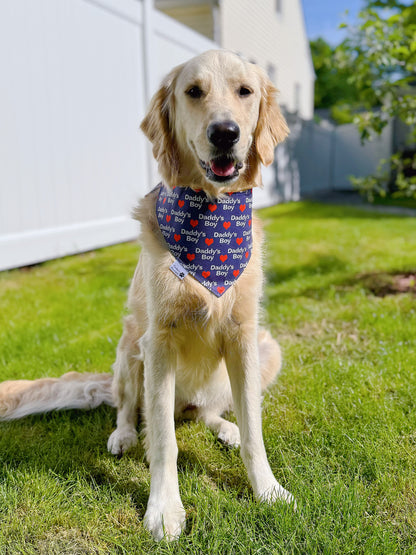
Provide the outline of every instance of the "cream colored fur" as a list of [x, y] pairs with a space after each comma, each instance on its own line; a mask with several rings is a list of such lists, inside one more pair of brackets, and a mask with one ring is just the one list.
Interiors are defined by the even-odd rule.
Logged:
[[[185, 512], [180, 498], [176, 465], [177, 453], [173, 416], [203, 420], [227, 445], [241, 446], [241, 452], [256, 498], [270, 502], [280, 499], [291, 503], [294, 499], [275, 479], [268, 463], [262, 437], [261, 418], [261, 393], [275, 378], [281, 366], [279, 346], [266, 330], [259, 328], [259, 302], [263, 291], [261, 223], [253, 216], [253, 250], [248, 266], [233, 286], [218, 299], [189, 275], [182, 282], [169, 269], [173, 259], [158, 228], [155, 211], [156, 190], [142, 199], [134, 215], [141, 223], [141, 255], [131, 285], [128, 300], [130, 314], [125, 320], [114, 366], [113, 397], [117, 410], [117, 427], [108, 440], [108, 449], [115, 454], [122, 454], [137, 442], [136, 426], [139, 410], [143, 411], [145, 419], [146, 446], [151, 476], [150, 495], [144, 523], [157, 540], [177, 538], [185, 524]], [[260, 164], [271, 164], [276, 144], [289, 132], [275, 100], [276, 90], [261, 69], [230, 52], [210, 51], [173, 70], [153, 98], [141, 128], [153, 144], [153, 151], [165, 184], [201, 188], [215, 198], [225, 192], [245, 190], [261, 184]], [[32, 412], [54, 409], [74, 406], [78, 394], [85, 408], [97, 401], [86, 394], [86, 385], [95, 387], [104, 402], [111, 403], [108, 394], [109, 380], [104, 377], [105, 387], [100, 391], [101, 377], [80, 377], [79, 387], [71, 377], [54, 381], [8, 382], [0, 386], [0, 412], [7, 418], [13, 418]], [[207, 127], [212, 121], [234, 120], [240, 128], [240, 139], [233, 148], [233, 155], [242, 165], [239, 176], [224, 185], [208, 180], [198, 160], [209, 161], [212, 156], [212, 147], [207, 138]], [[205, 93], [198, 99], [190, 98], [186, 91], [196, 85]], [[60, 397], [68, 393], [68, 399], [60, 404], [51, 400], [53, 388], [58, 388]], [[238, 427], [221, 416], [232, 409], [236, 412]], [[238, 92], [241, 86], [248, 87], [252, 94], [242, 97]]]
[[114, 402], [111, 392], [112, 376], [108, 374], [82, 374], [75, 372], [70, 372], [59, 378], [45, 378], [33, 381], [27, 380], [5, 381], [0, 384], [0, 420], [9, 420], [18, 419], [31, 414], [42, 413], [55, 410], [72, 409], [92, 409], [104, 403], [114, 407]]

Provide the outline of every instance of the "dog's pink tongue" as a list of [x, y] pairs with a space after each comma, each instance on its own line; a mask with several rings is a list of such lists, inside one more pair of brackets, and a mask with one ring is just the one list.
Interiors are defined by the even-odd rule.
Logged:
[[227, 165], [223, 165], [217, 164], [215, 160], [210, 161], [210, 167], [214, 174], [221, 177], [225, 176], [229, 176], [233, 174], [234, 170], [234, 164], [231, 160]]

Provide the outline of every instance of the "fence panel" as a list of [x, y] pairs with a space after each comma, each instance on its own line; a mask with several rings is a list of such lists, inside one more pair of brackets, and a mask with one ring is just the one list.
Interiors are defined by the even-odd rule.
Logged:
[[300, 178], [302, 185], [302, 192], [308, 194], [308, 193], [330, 189], [331, 185], [331, 181], [333, 138], [333, 130], [316, 125], [313, 121], [303, 122], [299, 138], [294, 148], [294, 157], [299, 160], [300, 170]]
[[359, 133], [355, 125], [351, 124], [342, 125], [336, 128], [333, 167], [332, 188], [335, 190], [352, 190], [352, 186], [349, 179], [350, 175], [359, 176], [365, 176], [376, 172], [380, 160], [389, 158], [392, 152], [393, 139], [392, 135], [393, 131], [393, 124], [391, 121], [384, 129], [381, 135], [368, 142], [361, 144]]
[[392, 153], [394, 129], [393, 121], [388, 124], [381, 135], [361, 145], [359, 132], [354, 124], [335, 126], [328, 123], [324, 126], [318, 124], [313, 121], [305, 121], [293, 114], [285, 114], [291, 132], [284, 144], [278, 147], [275, 167], [267, 175], [266, 183], [267, 193], [263, 193], [261, 205], [266, 205], [270, 200], [279, 201], [297, 200], [302, 196], [310, 196], [316, 193], [334, 190], [354, 190], [349, 176], [365, 176], [376, 172], [380, 160], [389, 158]]
[[2, 156], [0, 194], [0, 269], [26, 264], [132, 238], [137, 231], [129, 216], [129, 211], [144, 182], [148, 180], [143, 137], [138, 132], [139, 116], [144, 112], [143, 65], [141, 57], [142, 32], [140, 4], [134, 0], [90, 2], [83, 0], [39, 0], [35, 2], [28, 0], [0, 3], [0, 63], [4, 87], [0, 87], [0, 119], [3, 123], [0, 138]]
[[155, 90], [162, 76], [171, 68], [201, 51], [214, 47], [213, 43], [153, 9], [150, 18], [151, 69], [146, 67], [143, 2], [137, 0], [7, 0], [0, 3], [0, 65], [2, 69], [0, 93], [0, 119], [2, 126], [0, 137], [0, 270], [86, 250], [134, 238], [137, 234], [137, 224], [130, 219], [131, 206], [157, 181], [155, 169], [149, 165], [149, 147], [139, 127], [147, 103], [146, 90]]
[[312, 121], [301, 120], [296, 114], [285, 113], [290, 131], [289, 135], [285, 142], [277, 147], [275, 161], [273, 165], [263, 171], [264, 190], [255, 192], [257, 207], [262, 207], [283, 201], [296, 201], [303, 195], [307, 195], [331, 189], [334, 140], [332, 126], [327, 128], [318, 125]]

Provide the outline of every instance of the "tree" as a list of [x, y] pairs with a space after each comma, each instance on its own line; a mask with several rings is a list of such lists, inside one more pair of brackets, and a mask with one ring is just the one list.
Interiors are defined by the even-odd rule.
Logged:
[[352, 76], [350, 67], [345, 64], [340, 68], [336, 56], [336, 49], [331, 47], [322, 37], [310, 42], [311, 52], [316, 76], [315, 87], [315, 108], [332, 108], [333, 106], [347, 103], [354, 104], [359, 101], [358, 89], [349, 81]]
[[[362, 141], [370, 140], [374, 133], [379, 134], [392, 118], [398, 118], [409, 126], [409, 143], [416, 143], [416, 4], [393, 0], [367, 0], [365, 8], [359, 13], [359, 24], [353, 28], [349, 28], [349, 36], [336, 50], [337, 62], [342, 69], [354, 69], [348, 82], [355, 87], [369, 109], [364, 112], [357, 114], [354, 120], [361, 134]], [[416, 198], [416, 161], [415, 148], [409, 147], [405, 156], [397, 152], [384, 165], [393, 169], [395, 194]], [[388, 170], [366, 178], [355, 178], [354, 182], [371, 199], [375, 193], [385, 195], [389, 190], [390, 172]], [[375, 103], [379, 108], [374, 109]]]
[[[364, 107], [364, 101], [359, 90], [352, 81], [354, 68], [344, 63], [340, 64], [338, 58], [337, 47], [331, 47], [322, 37], [310, 42], [311, 52], [316, 76], [314, 100], [315, 100], [315, 109], [329, 109], [331, 118], [338, 124], [352, 123], [356, 112]], [[373, 102], [376, 103], [376, 98], [373, 96]]]

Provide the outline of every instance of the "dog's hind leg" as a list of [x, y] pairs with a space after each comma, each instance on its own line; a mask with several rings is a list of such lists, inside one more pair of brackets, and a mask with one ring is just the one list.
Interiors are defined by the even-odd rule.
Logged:
[[124, 330], [118, 345], [116, 360], [114, 366], [113, 395], [117, 410], [117, 429], [110, 435], [107, 446], [112, 454], [121, 455], [137, 443], [137, 425], [139, 409], [142, 403], [143, 387], [143, 363], [141, 359], [138, 343], [141, 333], [133, 316], [128, 316], [124, 322]]
[[[185, 411], [182, 416], [186, 419], [202, 420], [208, 428], [214, 432], [223, 443], [232, 447], [238, 447], [240, 444], [240, 434], [238, 426], [222, 417], [223, 413], [229, 411], [232, 407], [232, 397], [231, 388], [228, 378], [226, 385], [221, 387], [221, 392], [222, 402], [217, 406], [197, 407], [191, 410]], [[260, 329], [258, 335], [259, 358], [261, 378], [261, 389], [263, 393], [274, 381], [281, 368], [281, 353], [279, 345], [272, 337], [270, 333], [264, 329]], [[209, 391], [211, 397], [218, 399], [218, 397]], [[223, 371], [226, 372], [225, 366]]]
[[205, 408], [203, 409], [199, 409], [197, 419], [203, 421], [208, 428], [218, 435], [218, 437], [223, 443], [232, 447], [238, 447], [240, 444], [240, 433], [237, 425], [225, 419], [214, 411]]
[[269, 331], [261, 327], [258, 333], [259, 361], [261, 377], [261, 389], [263, 393], [275, 380], [280, 371], [282, 362], [281, 359], [281, 352], [280, 347], [276, 340], [271, 335]]

